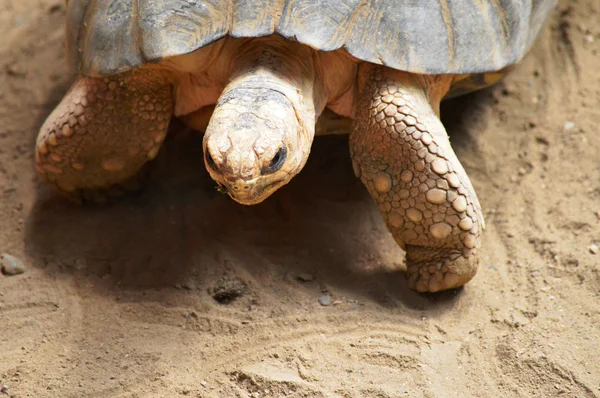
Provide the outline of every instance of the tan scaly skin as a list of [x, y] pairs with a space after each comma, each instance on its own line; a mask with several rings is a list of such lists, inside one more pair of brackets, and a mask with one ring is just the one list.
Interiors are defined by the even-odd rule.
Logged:
[[468, 176], [451, 148], [447, 134], [439, 118], [439, 102], [450, 86], [452, 76], [425, 76], [406, 73], [379, 66], [364, 64], [359, 71], [360, 93], [357, 104], [355, 123], [350, 138], [350, 146], [353, 165], [356, 174], [366, 186], [378, 206], [390, 232], [401, 247], [405, 247], [410, 287], [421, 292], [434, 292], [463, 285], [475, 275], [477, 268], [476, 253], [484, 223], [479, 203]]
[[410, 287], [419, 291], [438, 291], [463, 285], [473, 277], [477, 268], [476, 252], [484, 224], [478, 200], [467, 176], [451, 147], [445, 130], [439, 119], [439, 103], [450, 87], [453, 76], [422, 76], [355, 61], [341, 51], [325, 53], [276, 37], [256, 39], [227, 39], [188, 55], [172, 58], [156, 66], [146, 67], [105, 78], [80, 77], [42, 127], [38, 137], [36, 158], [41, 177], [72, 197], [93, 196], [134, 177], [143, 164], [155, 156], [164, 138], [171, 115], [182, 116], [192, 125], [206, 126], [213, 104], [214, 110], [204, 137], [205, 164], [213, 179], [226, 189], [230, 197], [243, 204], [259, 203], [293, 178], [305, 165], [315, 133], [315, 121], [326, 106], [337, 113], [355, 119], [349, 146], [355, 172], [370, 192], [395, 240], [406, 252]]
[[67, 196], [74, 200], [88, 199], [101, 202], [107, 190], [120, 186], [127, 190], [127, 183], [134, 179], [144, 164], [155, 157], [165, 137], [173, 110], [172, 86], [164, 72], [148, 68], [99, 79], [87, 77], [78, 78], [60, 103], [43, 124], [37, 137], [36, 154], [37, 169], [42, 179], [51, 183]]

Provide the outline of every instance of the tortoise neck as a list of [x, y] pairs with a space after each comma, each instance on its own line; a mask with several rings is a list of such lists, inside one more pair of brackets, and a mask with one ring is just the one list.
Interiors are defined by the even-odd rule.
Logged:
[[249, 40], [247, 47], [241, 47], [241, 51], [232, 59], [232, 71], [229, 85], [225, 88], [225, 92], [233, 88], [239, 88], [272, 89], [285, 95], [292, 103], [297, 110], [301, 110], [307, 126], [314, 126], [317, 117], [321, 114], [327, 103], [326, 93], [317, 70], [318, 57], [315, 51], [305, 46], [276, 37]]

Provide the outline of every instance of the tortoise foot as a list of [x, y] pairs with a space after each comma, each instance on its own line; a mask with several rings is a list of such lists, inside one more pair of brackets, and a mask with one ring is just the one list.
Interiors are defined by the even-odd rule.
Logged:
[[57, 107], [46, 120], [38, 135], [36, 149], [36, 165], [41, 178], [72, 199], [79, 197], [95, 198], [102, 202], [102, 192], [116, 192], [133, 179], [147, 161], [155, 157], [166, 135], [173, 108], [172, 87], [166, 78], [152, 71], [138, 70], [103, 78], [79, 77]]
[[409, 286], [410, 288], [419, 292], [436, 292], [459, 287], [467, 283], [475, 276], [478, 266], [478, 257], [473, 255], [466, 257], [460, 251], [444, 248], [435, 249], [430, 247], [414, 246], [406, 245], [407, 257], [407, 270]]
[[465, 283], [473, 277], [477, 268], [477, 250], [484, 225], [479, 202], [469, 179], [451, 147], [446, 132], [435, 111], [450, 83], [379, 67], [362, 70], [366, 82], [356, 112], [357, 117], [350, 139], [351, 152], [355, 173], [366, 186], [377, 205], [388, 228], [399, 245], [406, 249], [410, 286], [419, 291], [437, 291], [456, 287]]
[[55, 190], [62, 196], [71, 202], [79, 205], [88, 204], [104, 204], [113, 202], [125, 196], [141, 192], [144, 186], [143, 182], [146, 177], [146, 173], [140, 171], [139, 173], [125, 181], [106, 188], [90, 189], [77, 189], [73, 191], [66, 191], [61, 189], [59, 185], [54, 185]]

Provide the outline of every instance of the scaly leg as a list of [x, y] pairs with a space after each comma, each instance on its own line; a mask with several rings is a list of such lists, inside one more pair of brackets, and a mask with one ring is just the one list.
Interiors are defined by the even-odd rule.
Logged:
[[63, 193], [76, 199], [91, 196], [92, 201], [98, 197], [96, 193], [131, 180], [146, 162], [156, 156], [166, 134], [173, 109], [172, 86], [164, 72], [148, 69], [141, 69], [103, 78], [79, 77], [57, 107], [46, 120], [37, 137], [36, 156], [37, 169], [42, 179], [52, 184]]
[[484, 223], [478, 200], [468, 177], [452, 149], [446, 132], [438, 117], [440, 101], [450, 85], [451, 76], [434, 77], [410, 74], [378, 66], [364, 66], [360, 72], [361, 92], [356, 111], [356, 119], [350, 139], [350, 149], [355, 173], [368, 188], [395, 240], [405, 249], [410, 287], [421, 292], [434, 292], [461, 286], [470, 280], [476, 273], [478, 262], [476, 253]]

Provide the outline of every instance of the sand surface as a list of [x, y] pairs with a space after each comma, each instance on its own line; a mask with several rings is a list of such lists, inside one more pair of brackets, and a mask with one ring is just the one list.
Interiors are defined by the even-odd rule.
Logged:
[[[478, 193], [487, 221], [478, 275], [464, 289], [435, 295], [419, 295], [406, 288], [402, 251], [394, 243], [364, 187], [353, 176], [345, 135], [317, 138], [307, 169], [264, 204], [243, 208], [216, 191], [202, 164], [201, 136], [177, 124], [152, 169], [144, 192], [105, 206], [76, 207], [58, 198], [36, 178], [33, 145], [39, 127], [73, 81], [66, 68], [63, 50], [64, 0], [0, 0], [0, 252], [10, 253], [25, 263], [25, 274], [0, 277], [0, 387], [14, 397], [600, 397], [600, 256], [591, 245], [600, 245], [600, 16], [600, 0], [562, 0], [532, 51], [504, 82], [484, 91], [446, 102], [442, 114], [455, 148]], [[331, 306], [320, 305], [323, 296], [330, 296]]]

